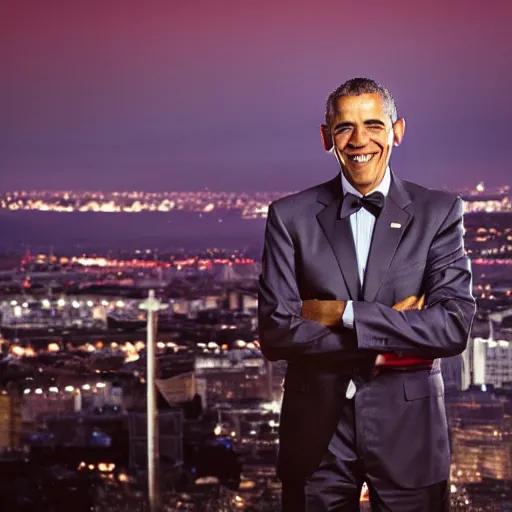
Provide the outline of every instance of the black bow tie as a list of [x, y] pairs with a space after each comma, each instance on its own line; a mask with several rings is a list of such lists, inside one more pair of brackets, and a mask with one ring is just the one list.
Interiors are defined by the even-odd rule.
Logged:
[[373, 192], [367, 196], [359, 197], [355, 196], [354, 194], [348, 193], [344, 196], [340, 213], [340, 218], [343, 219], [348, 217], [362, 208], [364, 208], [378, 218], [384, 204], [384, 195], [380, 192]]

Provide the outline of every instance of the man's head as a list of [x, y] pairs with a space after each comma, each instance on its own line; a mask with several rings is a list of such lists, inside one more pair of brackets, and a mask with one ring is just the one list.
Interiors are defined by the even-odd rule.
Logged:
[[356, 78], [348, 81], [337, 88], [329, 95], [326, 105], [325, 123], [320, 127], [325, 151], [333, 151], [346, 177], [361, 193], [366, 194], [380, 183], [389, 162], [393, 145], [399, 145], [402, 140], [405, 129], [405, 120], [398, 117], [394, 100], [388, 89], [372, 80], [364, 78]]

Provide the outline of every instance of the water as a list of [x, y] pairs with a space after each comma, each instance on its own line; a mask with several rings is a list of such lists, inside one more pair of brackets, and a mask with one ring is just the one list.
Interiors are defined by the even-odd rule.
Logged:
[[75, 212], [68, 213], [29, 211], [13, 212], [9, 211], [0, 211], [0, 252], [23, 251], [29, 246], [32, 252], [48, 251], [51, 245], [56, 252], [104, 252], [110, 249], [117, 250], [149, 249], [172, 250], [183, 248], [187, 250], [200, 250], [208, 248], [246, 249], [253, 253], [259, 254], [262, 247], [265, 219], [243, 219], [234, 213], [201, 214], [190, 212], [168, 212], [113, 213]]

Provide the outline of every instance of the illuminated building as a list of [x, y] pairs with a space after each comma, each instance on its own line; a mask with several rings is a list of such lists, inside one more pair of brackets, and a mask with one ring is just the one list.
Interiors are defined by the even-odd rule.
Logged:
[[506, 329], [501, 328], [501, 324], [506, 325], [512, 315], [512, 309], [508, 309], [488, 314], [489, 334], [487, 338], [479, 337], [475, 337], [471, 345], [471, 354], [472, 364], [473, 384], [480, 386], [489, 385], [499, 388], [512, 382], [512, 340], [509, 340], [510, 336]]
[[198, 391], [202, 395], [203, 403], [208, 406], [219, 402], [234, 401], [242, 399], [267, 399], [269, 395], [269, 386], [267, 377], [267, 365], [258, 350], [235, 349], [215, 354], [201, 354], [196, 359], [196, 376]]
[[11, 449], [19, 448], [20, 444], [21, 426], [22, 422], [21, 405], [21, 398], [8, 393], [5, 390], [0, 393], [0, 452]]
[[488, 479], [500, 481], [507, 480], [512, 482], [512, 414], [509, 401], [506, 396], [497, 396], [489, 392], [475, 391], [469, 391], [447, 398], [447, 412], [450, 428], [452, 456], [451, 480], [453, 484], [469, 484], [478, 483]]

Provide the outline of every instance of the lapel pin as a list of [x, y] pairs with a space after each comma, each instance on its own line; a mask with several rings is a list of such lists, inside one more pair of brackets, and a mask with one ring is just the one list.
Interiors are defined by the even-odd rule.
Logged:
[[397, 228], [397, 229], [401, 228], [401, 224], [396, 222], [391, 222], [390, 227], [393, 228]]

